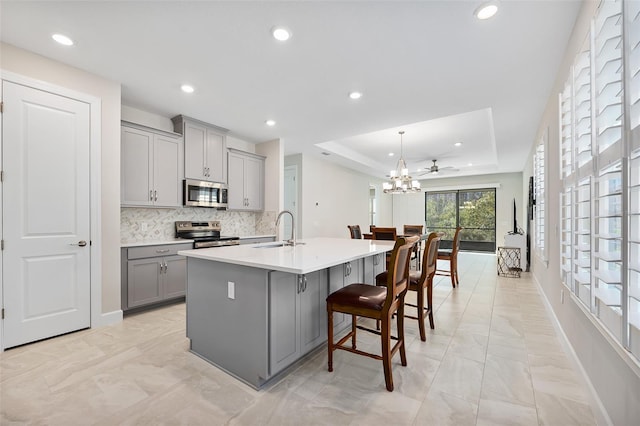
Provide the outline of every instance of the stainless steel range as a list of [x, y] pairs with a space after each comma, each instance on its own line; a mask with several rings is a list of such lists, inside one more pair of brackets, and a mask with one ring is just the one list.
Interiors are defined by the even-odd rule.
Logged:
[[181, 238], [194, 240], [194, 249], [214, 247], [239, 245], [239, 237], [220, 236], [221, 227], [219, 221], [196, 222], [188, 221], [175, 221], [176, 233], [176, 237]]

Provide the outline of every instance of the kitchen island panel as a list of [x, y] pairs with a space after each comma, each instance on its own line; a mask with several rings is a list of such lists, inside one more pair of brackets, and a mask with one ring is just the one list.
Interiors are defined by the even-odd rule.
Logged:
[[[191, 351], [238, 378], [257, 388], [269, 377], [268, 364], [268, 270], [193, 258], [188, 261], [187, 320], [187, 335], [191, 340]], [[234, 299], [229, 298], [229, 282], [234, 282]]]

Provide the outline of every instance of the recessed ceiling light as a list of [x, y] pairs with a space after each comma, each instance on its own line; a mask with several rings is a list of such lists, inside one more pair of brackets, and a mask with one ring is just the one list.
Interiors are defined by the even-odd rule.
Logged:
[[468, 166], [472, 166], [473, 164], [472, 163], [468, 163]]
[[74, 44], [73, 40], [66, 36], [61, 34], [54, 34], [53, 36], [52, 34], [52, 39], [61, 44], [66, 46], [70, 46]]
[[485, 3], [481, 5], [475, 10], [474, 14], [477, 19], [484, 20], [488, 19], [492, 17], [497, 13], [498, 9], [497, 2], [493, 2]]
[[387, 155], [391, 157], [395, 155], [393, 154], [395, 153], [391, 152]]
[[273, 27], [272, 30], [272, 34], [275, 39], [279, 41], [287, 41], [291, 36], [291, 34], [289, 30], [283, 27]]
[[457, 142], [453, 145], [457, 147], [458, 147], [462, 146], [462, 142]]
[[268, 119], [270, 120], [266, 120], [265, 123], [267, 126], [271, 126], [269, 127], [275, 126], [276, 122], [274, 120]]
[[349, 97], [354, 100], [359, 99], [362, 97], [362, 93], [360, 92], [354, 91], [349, 93]]
[[186, 84], [185, 84], [181, 86], [181, 90], [186, 93], [193, 93], [194, 91], [194, 87]]

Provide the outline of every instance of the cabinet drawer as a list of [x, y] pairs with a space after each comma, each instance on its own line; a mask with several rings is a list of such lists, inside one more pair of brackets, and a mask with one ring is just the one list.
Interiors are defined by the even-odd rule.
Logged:
[[144, 258], [176, 255], [179, 250], [189, 250], [193, 248], [193, 243], [182, 243], [180, 244], [173, 244], [150, 246], [132, 247], [128, 249], [127, 260]]

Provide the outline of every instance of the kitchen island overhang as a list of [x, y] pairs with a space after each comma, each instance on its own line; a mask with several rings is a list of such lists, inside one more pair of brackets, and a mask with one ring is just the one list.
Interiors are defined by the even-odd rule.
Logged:
[[372, 284], [375, 273], [384, 269], [385, 253], [393, 249], [394, 241], [356, 240], [333, 238], [302, 239], [299, 246], [276, 246], [272, 243], [182, 251], [178, 253], [187, 257], [187, 334], [192, 352], [253, 387], [259, 389], [295, 362], [327, 340], [326, 298], [329, 293], [344, 285], [344, 271], [362, 271], [352, 279]]

